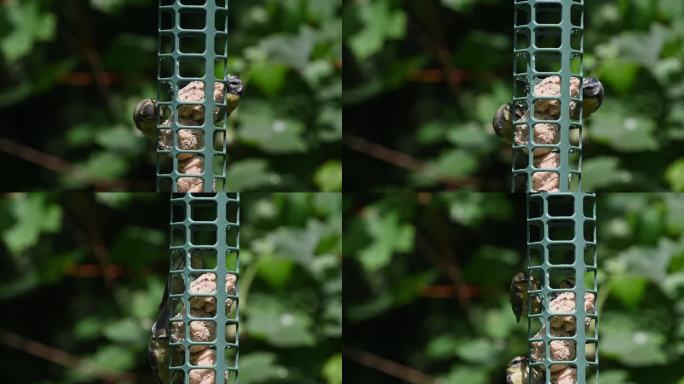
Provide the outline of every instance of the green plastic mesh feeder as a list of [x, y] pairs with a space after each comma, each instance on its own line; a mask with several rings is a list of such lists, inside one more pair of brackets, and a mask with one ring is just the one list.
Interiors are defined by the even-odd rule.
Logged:
[[175, 194], [171, 199], [171, 268], [169, 278], [171, 311], [169, 353], [171, 357], [169, 363], [172, 383], [198, 384], [202, 383], [225, 384], [238, 383], [239, 321], [239, 194], [219, 194]]
[[227, 153], [226, 144], [226, 89], [224, 82], [227, 76], [228, 0], [160, 0], [158, 26], [158, 95], [160, 116], [157, 125], [159, 141], [157, 149], [157, 190], [179, 192], [211, 192], [225, 190]]
[[553, 384], [598, 383], [598, 344], [596, 227], [595, 196], [581, 191], [582, 132], [583, 28], [584, 7], [583, 0], [515, 0], [514, 33], [514, 95], [510, 110], [513, 117], [512, 147], [513, 151], [512, 191], [527, 193], [528, 317], [529, 368], [544, 373], [545, 383]]
[[[545, 193], [529, 195], [527, 202], [527, 225], [528, 275], [531, 282], [528, 289], [528, 336], [530, 351], [530, 368], [545, 371], [546, 383], [598, 383], [598, 318], [596, 309], [597, 289], [596, 223], [595, 198], [594, 194], [570, 193]], [[572, 376], [577, 376], [574, 380], [561, 381], [561, 375]]]
[[514, 35], [514, 91], [513, 104], [518, 112], [515, 116], [512, 145], [514, 155], [512, 191], [559, 191], [579, 190], [581, 171], [582, 96], [581, 87], [583, 73], [582, 66], [583, 44], [583, 0], [515, 0]]

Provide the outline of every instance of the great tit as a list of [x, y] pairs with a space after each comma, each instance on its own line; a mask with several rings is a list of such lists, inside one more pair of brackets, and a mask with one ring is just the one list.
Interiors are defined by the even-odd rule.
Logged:
[[[532, 277], [528, 277], [525, 273], [519, 272], [512, 279], [510, 287], [510, 303], [517, 322], [519, 322], [524, 309], [527, 307], [529, 285], [532, 284], [532, 290], [538, 290], [540, 286], [538, 281]], [[539, 312], [541, 308], [541, 302], [537, 297], [532, 303], [532, 309], [533, 313]]]
[[525, 113], [525, 109], [521, 106], [515, 103], [515, 116], [511, 115], [511, 103], [507, 103], [500, 106], [497, 110], [492, 121], [492, 126], [495, 133], [509, 144], [512, 142], [513, 134], [513, 122], [522, 118]]
[[530, 369], [527, 356], [522, 356], [517, 356], [510, 361], [506, 369], [506, 384], [544, 384], [544, 375], [539, 368], [534, 368]]

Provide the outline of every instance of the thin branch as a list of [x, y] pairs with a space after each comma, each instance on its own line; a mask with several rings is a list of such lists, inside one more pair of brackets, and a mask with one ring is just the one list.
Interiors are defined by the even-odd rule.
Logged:
[[8, 139], [0, 137], [0, 151], [13, 156], [55, 172], [63, 174], [70, 174], [74, 172], [74, 166], [59, 157], [43, 152]]
[[414, 368], [403, 365], [396, 362], [363, 350], [352, 347], [346, 346], [343, 349], [343, 356], [358, 363], [367, 367], [412, 384], [439, 384], [436, 378]]
[[[73, 220], [68, 214], [64, 215], [64, 219], [67, 226], [72, 232], [75, 239], [80, 243], [83, 248], [90, 248], [94, 257], [97, 260], [101, 275], [107, 288], [113, 293], [115, 282], [115, 277], [107, 272], [111, 265], [109, 257], [109, 251], [102, 241], [99, 232], [93, 228], [96, 224], [89, 222], [85, 222], [87, 219], [82, 212], [74, 211], [73, 214], [81, 220]], [[83, 203], [78, 203], [78, 207], [83, 207]]]
[[414, 172], [419, 172], [424, 168], [424, 164], [420, 161], [408, 155], [378, 144], [369, 141], [360, 137], [348, 134], [343, 134], [343, 142], [349, 147], [357, 151], [401, 168]]
[[[471, 327], [473, 323], [470, 314], [470, 299], [469, 290], [466, 286], [463, 279], [463, 275], [459, 265], [457, 264], [457, 260], [450, 254], [451, 260], [444, 256], [444, 252], [451, 253], [449, 250], [441, 251], [434, 245], [427, 238], [422, 232], [419, 227], [415, 237], [419, 240], [416, 244], [427, 251], [420, 253], [424, 255], [433, 263], [444, 270], [451, 281], [458, 304], [462, 309], [464, 313], [464, 318]], [[433, 231], [429, 232], [434, 234], [434, 229], [439, 228], [439, 225], [432, 225]]]
[[119, 373], [109, 372], [95, 367], [85, 359], [79, 357], [62, 350], [28, 338], [7, 330], [0, 329], [0, 343], [7, 346], [61, 366], [78, 371], [84, 374], [97, 377], [107, 381], [116, 382], [122, 380], [134, 380], [136, 376], [128, 373]]
[[[387, 147], [367, 140], [361, 137], [349, 134], [343, 134], [343, 143], [350, 148], [356, 151], [403, 169], [413, 172], [421, 172], [429, 167], [422, 162], [408, 155]], [[450, 188], [478, 185], [478, 179], [470, 177], [455, 179], [456, 178], [432, 177], [435, 181], [443, 184]]]
[[124, 180], [105, 180], [94, 175], [82, 168], [72, 164], [61, 158], [56, 156], [33, 148], [6, 138], [0, 137], [0, 151], [12, 156], [39, 166], [48, 170], [61, 174], [82, 179], [88, 183], [101, 190], [108, 190], [113, 188], [129, 190], [131, 186], [131, 182]]

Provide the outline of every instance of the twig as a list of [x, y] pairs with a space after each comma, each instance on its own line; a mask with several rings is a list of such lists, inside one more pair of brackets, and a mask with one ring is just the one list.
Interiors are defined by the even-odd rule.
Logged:
[[[455, 258], [451, 253], [449, 249], [446, 249], [442, 252], [425, 237], [420, 230], [416, 232], [416, 237], [419, 241], [416, 245], [421, 246], [429, 252], [422, 252], [429, 260], [444, 270], [451, 281], [456, 298], [459, 305], [463, 310], [464, 314], [464, 318], [471, 327], [472, 323], [470, 312], [470, 297], [464, 281], [462, 272]], [[441, 227], [440, 225], [432, 225], [433, 231], [430, 233], [434, 233], [434, 229]], [[444, 253], [447, 253], [451, 260], [444, 256]]]
[[360, 364], [412, 384], [440, 384], [435, 378], [425, 373], [414, 368], [403, 365], [396, 362], [366, 351], [360, 350], [353, 347], [345, 346], [343, 349], [343, 356], [352, 360]]
[[12, 348], [22, 351], [42, 359], [80, 372], [87, 375], [98, 377], [107, 381], [116, 382], [122, 380], [126, 380], [130, 381], [135, 379], [135, 375], [127, 373], [121, 373], [109, 372], [93, 366], [87, 360], [71, 354], [65, 351], [22, 336], [8, 330], [0, 329], [0, 343]]
[[369, 141], [363, 138], [354, 135], [344, 134], [343, 137], [343, 141], [346, 145], [355, 150], [366, 154], [377, 159], [381, 160], [401, 168], [414, 172], [419, 172], [424, 168], [424, 164], [418, 160], [408, 155], [378, 144]]
[[19, 158], [28, 162], [35, 164], [52, 171], [63, 174], [69, 174], [74, 172], [74, 166], [62, 159], [53, 155], [40, 151], [5, 138], [0, 137], [0, 151]]
[[[422, 162], [408, 155], [376, 143], [371, 142], [363, 138], [349, 134], [344, 134], [342, 139], [344, 144], [356, 151], [403, 169], [413, 172], [419, 172], [429, 167]], [[467, 186], [478, 185], [478, 180], [471, 177], [457, 179], [453, 178], [433, 177], [435, 181], [443, 184], [451, 188], [457, 188]]]
[[[91, 249], [92, 253], [97, 261], [104, 281], [107, 288], [113, 292], [116, 278], [107, 272], [111, 265], [109, 256], [109, 252], [103, 241], [99, 231], [97, 229], [97, 224], [93, 220], [89, 220], [89, 216], [86, 216], [90, 209], [82, 202], [76, 202], [79, 209], [71, 212], [80, 219], [75, 221], [68, 215], [64, 215], [67, 227], [71, 229], [73, 234], [76, 239], [83, 247]], [[75, 195], [75, 198], [84, 198], [86, 195]]]
[[82, 168], [74, 165], [59, 157], [33, 148], [6, 138], [0, 137], [0, 151], [23, 160], [34, 164], [54, 172], [82, 179], [99, 189], [105, 190], [116, 188], [128, 190], [132, 184], [125, 180], [107, 180], [101, 179]]

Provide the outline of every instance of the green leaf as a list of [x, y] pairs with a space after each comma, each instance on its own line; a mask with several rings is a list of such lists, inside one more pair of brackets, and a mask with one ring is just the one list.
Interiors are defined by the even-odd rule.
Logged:
[[89, 362], [99, 369], [110, 372], [122, 372], [131, 369], [135, 366], [137, 359], [134, 352], [127, 348], [114, 345], [106, 345], [99, 348]]
[[358, 259], [368, 272], [374, 272], [382, 268], [388, 264], [394, 252], [408, 252], [413, 245], [415, 229], [410, 223], [402, 223], [396, 212], [392, 212], [382, 213], [375, 209], [370, 209], [367, 213], [368, 217], [366, 221], [367, 228], [366, 229], [372, 240], [370, 244], [359, 252]]
[[666, 179], [674, 191], [680, 192], [684, 192], [684, 158], [680, 158], [671, 164], [666, 171], [665, 176]]
[[582, 169], [582, 181], [583, 189], [592, 191], [602, 188], [611, 186], [616, 184], [627, 183], [632, 180], [632, 174], [628, 171], [624, 170], [620, 168], [618, 158], [605, 156], [600, 156], [583, 160]]
[[632, 308], [636, 308], [645, 295], [648, 284], [648, 280], [644, 277], [625, 274], [617, 275], [618, 274], [611, 276], [611, 284], [609, 285], [610, 293], [618, 298], [625, 306]]
[[654, 121], [636, 114], [625, 107], [614, 104], [607, 103], [591, 118], [593, 122], [587, 130], [588, 134], [592, 139], [609, 146], [618, 151], [626, 152], [653, 151], [658, 149], [658, 143], [655, 139], [655, 133], [656, 127]]
[[239, 373], [240, 381], [246, 384], [254, 384], [268, 382], [271, 380], [285, 380], [288, 375], [288, 369], [276, 363], [276, 356], [274, 353], [262, 352], [253, 352], [240, 356], [240, 368]]
[[338, 353], [330, 357], [325, 363], [322, 370], [322, 375], [325, 379], [327, 384], [342, 384], [342, 355]]
[[104, 336], [116, 343], [135, 345], [145, 342], [149, 336], [147, 331], [141, 327], [139, 323], [132, 319], [128, 318], [125, 318], [118, 321], [105, 325], [103, 332]]
[[48, 201], [48, 195], [44, 194], [33, 193], [31, 194], [21, 194], [15, 195], [11, 210], [16, 221], [12, 227], [2, 233], [2, 237], [5, 242], [8, 249], [14, 254], [18, 254], [32, 247], [38, 242], [39, 238], [42, 233], [55, 233], [60, 229], [62, 217], [62, 210], [60, 206]]
[[475, 3], [475, 0], [441, 0], [441, 3], [445, 6], [450, 8], [457, 12], [470, 11]]
[[128, 164], [124, 158], [118, 154], [111, 152], [104, 151], [100, 152], [97, 152], [90, 156], [88, 160], [83, 165], [84, 170], [92, 177], [96, 177], [99, 179], [113, 180], [123, 175], [127, 170]]
[[667, 38], [667, 30], [661, 25], [657, 24], [653, 24], [649, 32], [624, 32], [616, 36], [613, 42], [618, 49], [618, 53], [621, 58], [633, 61], [639, 63], [645, 67], [650, 67], [654, 66], [658, 63], [662, 49]]
[[146, 146], [145, 142], [137, 137], [131, 129], [123, 126], [115, 126], [115, 127], [99, 130], [95, 135], [95, 141], [104, 148], [113, 151], [135, 155], [139, 154], [145, 150]]
[[[633, 384], [633, 382], [628, 380], [629, 375], [627, 371], [619, 370], [601, 370], [600, 375], [600, 380], [601, 384]], [[593, 378], [588, 381], [593, 383], [595, 380]]]
[[601, 81], [606, 85], [622, 94], [626, 94], [630, 90], [631, 90], [637, 78], [640, 67], [637, 63], [617, 58], [606, 58], [600, 61], [600, 65]]
[[289, 70], [286, 65], [267, 62], [255, 62], [250, 66], [249, 71], [250, 86], [253, 85], [260, 89], [266, 96], [274, 96], [279, 94], [282, 90], [286, 82]]
[[470, 175], [476, 170], [478, 165], [477, 158], [467, 151], [456, 149], [441, 152], [437, 159], [426, 164], [425, 168], [420, 172], [419, 176], [431, 179], [455, 179]]
[[628, 316], [621, 313], [605, 313], [601, 325], [602, 334], [601, 345], [601, 356], [617, 360], [625, 365], [634, 367], [665, 364], [669, 358], [665, 352], [666, 337], [649, 326], [640, 324], [638, 317]]
[[309, 26], [303, 25], [296, 35], [277, 33], [262, 39], [259, 44], [258, 49], [263, 52], [268, 62], [276, 64], [281, 64], [297, 70], [303, 72], [305, 71], [314, 47], [316, 38], [316, 31]]
[[358, 13], [362, 26], [348, 41], [351, 48], [355, 56], [360, 60], [365, 60], [382, 49], [387, 40], [394, 39], [399, 39], [404, 36], [406, 28], [406, 14], [399, 10], [391, 8], [390, 2], [383, 1], [364, 2], [357, 6]]
[[341, 191], [342, 187], [342, 164], [336, 160], [332, 160], [323, 164], [316, 172], [314, 179], [320, 190], [326, 192], [337, 191]]
[[275, 347], [286, 348], [312, 346], [315, 342], [312, 329], [313, 321], [307, 313], [300, 310], [273, 296], [266, 296], [262, 294], [255, 294], [250, 297], [247, 311], [248, 313], [246, 325], [247, 332], [254, 337], [261, 339]]
[[490, 340], [484, 339], [475, 339], [471, 340], [462, 340], [456, 347], [456, 354], [468, 363], [486, 363], [490, 360], [492, 356], [496, 355], [497, 350], [494, 344]]
[[238, 134], [239, 140], [247, 144], [251, 144], [266, 152], [273, 154], [298, 153], [305, 151], [307, 147], [301, 135], [304, 130], [304, 124], [300, 121], [287, 117], [274, 115], [271, 107], [265, 103], [253, 102], [254, 103], [244, 105], [241, 110], [241, 126]]
[[229, 163], [227, 169], [227, 191], [238, 192], [256, 189], [260, 187], [278, 185], [281, 179], [279, 175], [270, 171], [266, 160], [262, 159], [245, 159], [233, 163]]
[[11, 1], [2, 5], [2, 11], [6, 12], [6, 16], [9, 22], [13, 27], [10, 33], [0, 39], [0, 50], [8, 61], [15, 61], [29, 54], [36, 43], [42, 41], [48, 41], [54, 38], [56, 22], [55, 16], [51, 13], [44, 11], [41, 6], [39, 1], [31, 0], [23, 0], [21, 1]]
[[271, 286], [275, 288], [284, 288], [291, 278], [295, 264], [290, 260], [269, 255], [260, 255], [258, 265], [258, 276], [266, 281]]
[[480, 384], [485, 384], [489, 382], [488, 373], [483, 369], [470, 366], [461, 366], [463, 365], [453, 367], [449, 374], [442, 378], [445, 383], [457, 383]]

